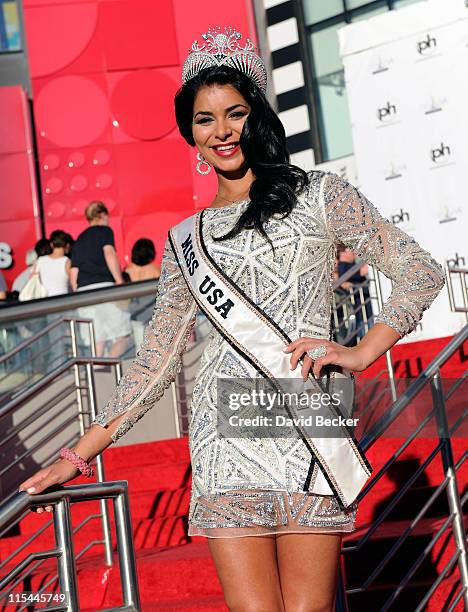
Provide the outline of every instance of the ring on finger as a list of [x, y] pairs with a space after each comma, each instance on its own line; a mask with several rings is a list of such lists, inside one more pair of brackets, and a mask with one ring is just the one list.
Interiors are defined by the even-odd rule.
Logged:
[[307, 351], [307, 355], [312, 359], [315, 360], [326, 355], [327, 351], [327, 347], [324, 345], [318, 345], [318, 346], [311, 349]]

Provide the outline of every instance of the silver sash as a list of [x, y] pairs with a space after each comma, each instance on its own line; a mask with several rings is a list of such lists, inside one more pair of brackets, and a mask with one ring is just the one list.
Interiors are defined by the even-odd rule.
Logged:
[[[295, 378], [302, 378], [300, 365], [292, 372], [290, 368], [291, 355], [281, 350], [292, 341], [285, 333], [227, 277], [210, 256], [203, 241], [202, 228], [203, 210], [179, 223], [169, 231], [169, 238], [183, 276], [197, 304], [214, 326], [245, 360], [270, 381]], [[340, 506], [343, 510], [353, 502], [372, 472], [372, 468], [349, 431], [338, 438], [312, 438], [300, 423], [296, 429], [312, 455], [311, 467], [316, 461], [320, 467], [311, 489], [308, 483], [311, 469], [303, 489], [322, 495], [335, 495]], [[319, 392], [323, 390], [311, 373], [309, 377]], [[294, 406], [290, 404], [291, 417], [297, 418], [298, 414]], [[330, 414], [336, 416], [336, 411]]]

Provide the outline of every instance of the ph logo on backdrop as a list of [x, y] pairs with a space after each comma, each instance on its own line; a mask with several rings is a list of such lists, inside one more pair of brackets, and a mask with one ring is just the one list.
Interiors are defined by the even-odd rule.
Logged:
[[396, 105], [391, 103], [390, 101], [387, 101], [386, 106], [378, 107], [377, 112], [377, 117], [380, 124], [385, 124], [387, 125], [391, 123], [395, 123], [398, 118]]
[[436, 37], [432, 34], [428, 33], [425, 38], [416, 40], [415, 46], [418, 56], [417, 55], [418, 60], [427, 59], [435, 56], [440, 54]]
[[412, 218], [409, 212], [400, 207], [400, 210], [390, 215], [389, 219], [393, 224], [397, 226], [401, 226], [401, 230], [402, 229], [407, 232], [412, 232], [416, 229], [412, 224]]
[[391, 220], [394, 225], [410, 221], [410, 215], [408, 211], [404, 211], [401, 207], [398, 213], [391, 215]]
[[430, 149], [430, 159], [437, 167], [451, 163], [455, 163], [451, 160], [452, 152], [451, 147], [447, 143], [442, 141], [439, 146]]
[[417, 50], [420, 55], [425, 53], [432, 52], [437, 48], [437, 42], [436, 38], [428, 33], [425, 39], [417, 41], [416, 46], [417, 44]]
[[406, 232], [414, 232], [416, 228], [413, 224], [413, 215], [407, 210], [400, 208], [400, 209], [391, 214], [388, 218], [393, 224], [399, 227]]
[[451, 258], [446, 259], [447, 266], [450, 268], [466, 268], [466, 259], [464, 256], [460, 255], [456, 252], [455, 252], [454, 256]]

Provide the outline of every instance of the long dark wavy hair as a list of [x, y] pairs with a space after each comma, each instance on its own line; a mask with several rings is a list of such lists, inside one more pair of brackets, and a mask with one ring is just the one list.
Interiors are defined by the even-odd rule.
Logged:
[[175, 96], [175, 109], [176, 119], [180, 133], [190, 146], [195, 146], [192, 130], [194, 100], [200, 87], [229, 84], [236, 88], [250, 106], [251, 110], [245, 121], [240, 139], [240, 146], [247, 164], [251, 169], [255, 177], [251, 185], [249, 193], [250, 202], [231, 230], [223, 236], [213, 237], [214, 241], [232, 238], [244, 229], [255, 229], [268, 240], [274, 251], [273, 245], [264, 228], [264, 223], [277, 212], [284, 218], [290, 214], [297, 202], [297, 196], [308, 185], [308, 177], [305, 171], [289, 162], [289, 153], [286, 146], [286, 137], [283, 125], [263, 93], [249, 77], [234, 68], [224, 66], [203, 69], [179, 89]]

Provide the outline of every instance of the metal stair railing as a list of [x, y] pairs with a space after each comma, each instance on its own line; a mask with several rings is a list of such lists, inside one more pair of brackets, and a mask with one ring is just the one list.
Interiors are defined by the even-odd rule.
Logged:
[[[359, 342], [361, 338], [360, 331], [363, 334], [367, 332], [370, 324], [365, 306], [372, 303], [372, 297], [366, 298], [364, 294], [364, 290], [369, 289], [372, 285], [376, 285], [376, 278], [377, 272], [372, 266], [368, 266], [373, 270], [374, 274], [363, 282], [358, 284], [352, 283], [350, 288], [343, 288], [342, 285], [350, 280], [359, 271], [363, 264], [361, 262], [355, 264], [341, 276], [335, 279], [332, 284], [333, 295], [332, 312], [332, 318], [336, 341], [342, 344], [348, 344], [352, 341]], [[360, 328], [356, 323], [359, 314], [362, 318], [363, 325]], [[374, 291], [378, 291], [377, 285]], [[341, 309], [341, 318], [339, 311]]]
[[[0, 422], [3, 418], [14, 414], [15, 410], [34, 398], [65, 374], [78, 372], [78, 376], [74, 376], [74, 384], [66, 389], [66, 393], [73, 396], [75, 401], [78, 394], [81, 399], [77, 402], [80, 436], [87, 426], [84, 421], [85, 415], [91, 422], [95, 417], [97, 412], [96, 389], [93, 366], [98, 365], [110, 365], [114, 369], [116, 384], [120, 381], [122, 374], [121, 364], [118, 359], [90, 357], [72, 357], [26, 389], [22, 391], [0, 408]], [[99, 544], [104, 544], [106, 566], [112, 566], [113, 560], [109, 515], [106, 499], [101, 499], [100, 504], [100, 513], [90, 515], [75, 528], [74, 533], [78, 532], [90, 521], [94, 519], [101, 519], [104, 539], [91, 541], [78, 555], [79, 558], [93, 546]], [[63, 431], [77, 416], [72, 416], [49, 431], [22, 454], [17, 454], [12, 461], [4, 463], [1, 467], [0, 478], [16, 466], [23, 462], [25, 458], [46, 445]], [[46, 414], [54, 408], [55, 404], [51, 402], [32, 414], [21, 423], [16, 425], [5, 431], [0, 444], [0, 453], [3, 446], [14, 437], [19, 435], [40, 415]], [[53, 522], [50, 521], [42, 527], [0, 564], [0, 568], [30, 546], [38, 536], [42, 534]], [[100, 483], [105, 482], [105, 469], [102, 455], [97, 455], [96, 460], [96, 479]], [[43, 464], [46, 466], [56, 459], [58, 448], [54, 450]], [[34, 431], [20, 437], [23, 443], [27, 441], [30, 436], [38, 432]], [[86, 391], [88, 409], [84, 410], [83, 391]], [[66, 446], [73, 444], [79, 436], [74, 435], [71, 439], [66, 442]], [[38, 568], [42, 562], [39, 558], [30, 571]], [[84, 382], [79, 370], [84, 367], [85, 371]], [[5, 498], [7, 502], [14, 496], [13, 492]], [[52, 417], [49, 424], [53, 421]]]
[[440, 369], [468, 338], [468, 324], [442, 350], [361, 440], [359, 446], [364, 451], [370, 448], [389, 428], [419, 394], [429, 385], [431, 389], [432, 408], [393, 455], [365, 486], [356, 499], [358, 503], [371, 491], [433, 417], [437, 425], [438, 442], [420, 466], [399, 489], [377, 519], [369, 526], [363, 536], [355, 543], [343, 547], [343, 555], [351, 554], [362, 549], [428, 465], [440, 454], [445, 476], [430, 497], [418, 511], [415, 517], [374, 569], [361, 586], [349, 589], [345, 588], [344, 563], [340, 566], [340, 578], [336, 609], [341, 612], [348, 611], [347, 597], [353, 594], [366, 592], [401, 547], [442, 492], [446, 492], [450, 512], [439, 529], [402, 579], [399, 585], [379, 610], [384, 612], [391, 607], [443, 534], [451, 527], [455, 544], [456, 551], [427, 592], [414, 612], [422, 612], [432, 595], [453, 566], [458, 563], [461, 582], [461, 588], [455, 597], [450, 610], [455, 609], [456, 603], [463, 598], [468, 609], [468, 552], [464, 526], [462, 507], [468, 499], [468, 492], [461, 499], [457, 481], [457, 472], [468, 456], [467, 450], [455, 464], [451, 439], [466, 419], [468, 412], [466, 408], [453, 425], [449, 427], [446, 408], [446, 400], [453, 397], [466, 378], [466, 372], [445, 394], [443, 389]]
[[[157, 291], [158, 280], [149, 280], [104, 288], [82, 291], [74, 293], [23, 302], [9, 304], [0, 309], [0, 354], [8, 351], [23, 341], [24, 337], [32, 334], [46, 326], [53, 319], [79, 315], [80, 308], [110, 302], [117, 303], [128, 312], [131, 318], [132, 330], [128, 346], [123, 349], [126, 353], [117, 356], [127, 359], [134, 356], [134, 349], [141, 341], [141, 329], [151, 317], [154, 306], [154, 298]], [[53, 345], [47, 348], [54, 354], [55, 345]], [[44, 345], [48, 339], [47, 335], [42, 339]]]
[[88, 290], [22, 302], [5, 306], [0, 309], [0, 327], [6, 323], [14, 323], [55, 313], [65, 313], [80, 307], [141, 297], [155, 297], [158, 280], [146, 280], [103, 288]]
[[[447, 285], [450, 307], [452, 312], [460, 312], [465, 313], [465, 317], [468, 324], [468, 288], [467, 284], [468, 274], [468, 268], [454, 267], [446, 264], [445, 269], [447, 281]], [[462, 306], [457, 305], [457, 301], [454, 286], [454, 281], [457, 276], [460, 284], [460, 289], [462, 301]]]
[[[91, 356], [96, 356], [93, 320], [89, 319], [64, 317], [48, 324], [44, 328], [23, 341], [7, 352], [0, 356], [0, 389], [11, 387], [11, 394], [12, 398], [32, 380], [37, 380], [38, 372], [34, 370], [34, 365], [41, 360], [46, 352], [57, 347], [64, 350], [46, 364], [48, 369], [55, 366], [56, 362], [61, 363], [70, 356], [78, 358], [78, 325], [85, 325], [89, 338], [89, 351]], [[8, 379], [20, 372], [24, 372], [26, 384], [18, 384], [18, 381], [7, 383]], [[25, 376], [28, 371], [29, 379]], [[4, 396], [8, 394], [5, 390]], [[55, 335], [56, 330], [59, 335]]]
[[[6, 598], [6, 603], [15, 602], [12, 589], [19, 583], [18, 578], [23, 570], [35, 562], [53, 558], [57, 559], [58, 573], [37, 591], [33, 596], [45, 596], [46, 589], [58, 578], [60, 588], [59, 605], [40, 609], [46, 612], [58, 611], [75, 612], [80, 611], [76, 562], [78, 555], [74, 554], [73, 534], [70, 508], [70, 504], [94, 500], [99, 500], [104, 503], [111, 498], [113, 502], [115, 517], [117, 547], [122, 590], [124, 602], [123, 606], [106, 609], [110, 611], [140, 612], [141, 608], [136, 570], [136, 566], [128, 492], [127, 481], [110, 482], [64, 487], [32, 496], [24, 492], [18, 493], [11, 499], [0, 507], [0, 536], [23, 518], [34, 507], [49, 505], [54, 506], [53, 520], [56, 545], [53, 549], [30, 554], [11, 570], [0, 581], [1, 605], [2, 599]], [[17, 612], [30, 608], [31, 604], [27, 600], [24, 606], [18, 608]], [[10, 585], [10, 591], [2, 591]]]

